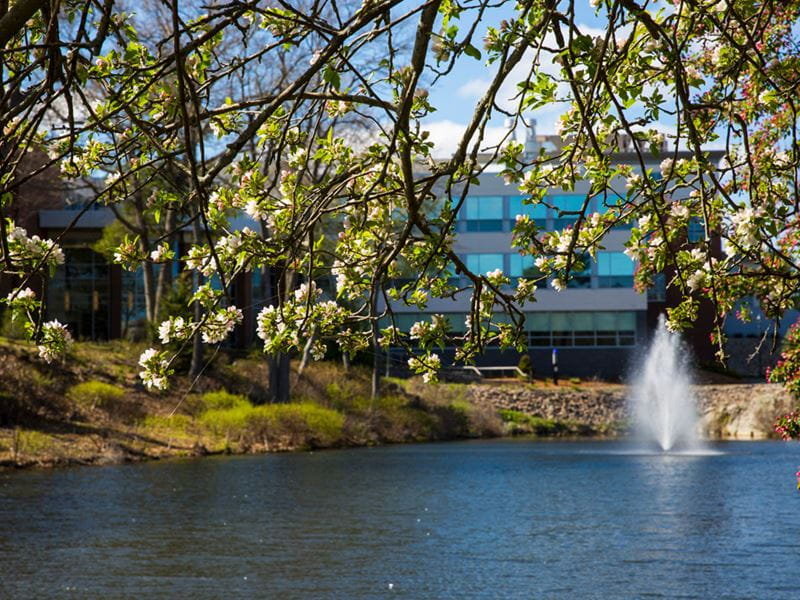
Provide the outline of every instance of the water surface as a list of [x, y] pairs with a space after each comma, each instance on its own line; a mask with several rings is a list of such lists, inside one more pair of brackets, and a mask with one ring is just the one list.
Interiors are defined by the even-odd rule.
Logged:
[[794, 473], [800, 461], [800, 446], [776, 442], [714, 443], [705, 455], [653, 455], [635, 451], [621, 442], [503, 441], [400, 446], [315, 453], [216, 458], [109, 467], [1, 473], [0, 483], [0, 598], [412, 598], [798, 598], [796, 573], [800, 560], [800, 495], [794, 487]]

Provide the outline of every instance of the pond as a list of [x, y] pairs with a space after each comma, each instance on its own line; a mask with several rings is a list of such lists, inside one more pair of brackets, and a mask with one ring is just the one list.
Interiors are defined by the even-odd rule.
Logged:
[[621, 442], [498, 440], [245, 457], [226, 457], [107, 467], [1, 473], [0, 478], [0, 597], [150, 598], [623, 598], [796, 598], [800, 545], [800, 496], [793, 483], [800, 456], [796, 445], [778, 442], [718, 443], [699, 455], [646, 455]]

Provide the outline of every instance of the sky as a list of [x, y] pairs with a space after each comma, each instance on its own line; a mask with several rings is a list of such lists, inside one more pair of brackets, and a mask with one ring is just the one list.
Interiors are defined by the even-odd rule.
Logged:
[[[423, 121], [424, 128], [429, 131], [436, 146], [435, 157], [450, 157], [473, 112], [475, 105], [486, 89], [495, 71], [494, 66], [486, 66], [485, 55], [480, 61], [464, 56], [459, 59], [451, 73], [429, 88], [430, 101], [438, 110]], [[587, 0], [575, 0], [576, 22], [581, 31], [594, 36], [605, 35], [606, 26], [604, 16], [598, 16]], [[564, 103], [555, 103], [529, 114], [536, 119], [536, 129], [538, 134], [554, 134], [556, 120], [568, 106]], [[487, 26], [498, 26], [501, 20], [513, 14], [515, 2], [507, 1], [500, 7], [487, 11], [486, 15], [476, 32], [474, 45], [480, 48]], [[508, 100], [514, 95], [516, 83], [524, 78], [530, 66], [530, 61], [524, 60], [501, 89], [498, 98]], [[497, 142], [506, 131], [503, 115], [495, 115], [489, 125], [487, 138]], [[557, 65], [543, 63], [540, 68], [548, 73], [559, 74]], [[470, 23], [468, 15], [462, 20], [465, 27]]]

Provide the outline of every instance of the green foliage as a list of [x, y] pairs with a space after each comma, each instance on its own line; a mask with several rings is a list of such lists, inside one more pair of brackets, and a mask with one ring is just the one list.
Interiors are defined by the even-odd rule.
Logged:
[[0, 336], [6, 337], [12, 339], [26, 339], [29, 337], [26, 331], [24, 319], [18, 318], [13, 318], [13, 311], [8, 309], [0, 311]]
[[345, 412], [368, 412], [372, 406], [371, 399], [364, 394], [363, 387], [356, 381], [343, 380], [340, 382], [329, 383], [326, 387], [326, 400], [333, 409]]
[[92, 380], [72, 386], [67, 392], [66, 397], [75, 405], [92, 410], [96, 408], [107, 408], [112, 406], [123, 398], [125, 394], [124, 390], [117, 386], [100, 381]]
[[800, 439], [800, 408], [790, 413], [781, 416], [776, 419], [774, 426], [774, 432], [784, 440]]
[[254, 406], [243, 397], [221, 391], [205, 394], [201, 400], [204, 410], [199, 419], [201, 424], [216, 435], [249, 443], [266, 441], [286, 438], [295, 443], [302, 442], [321, 447], [333, 445], [341, 441], [345, 419], [342, 413], [308, 402]]
[[794, 399], [800, 400], [800, 320], [791, 326], [783, 342], [780, 358], [774, 367], [767, 369], [767, 380], [774, 383], [783, 383], [784, 387]]
[[205, 393], [200, 400], [201, 411], [220, 410], [227, 410], [236, 408], [251, 407], [251, 404], [247, 398], [241, 395], [231, 394], [224, 390]]
[[286, 434], [290, 435], [305, 434], [312, 444], [318, 446], [329, 446], [341, 440], [345, 418], [341, 413], [310, 403], [291, 403], [289, 404], [273, 404], [256, 407], [248, 418], [248, 426], [252, 432], [266, 434]]
[[114, 254], [121, 243], [130, 232], [120, 221], [115, 220], [102, 229], [101, 237], [91, 246], [92, 250], [100, 254], [109, 261], [113, 261]]
[[178, 437], [187, 435], [191, 431], [192, 419], [188, 415], [178, 414], [168, 416], [148, 415], [140, 422], [140, 427], [148, 431], [163, 435], [178, 436]]
[[212, 409], [205, 412], [200, 416], [200, 423], [215, 434], [227, 438], [241, 437], [244, 432], [248, 417], [253, 413], [253, 406], [248, 404], [246, 405], [241, 405], [230, 408], [222, 409]]
[[55, 441], [53, 437], [47, 434], [33, 430], [20, 429], [15, 434], [16, 451], [21, 454], [39, 454], [49, 451], [54, 445]]
[[525, 434], [548, 435], [555, 435], [566, 432], [568, 428], [565, 424], [552, 420], [514, 410], [507, 409], [499, 410], [501, 418], [506, 425], [508, 432], [512, 435]]

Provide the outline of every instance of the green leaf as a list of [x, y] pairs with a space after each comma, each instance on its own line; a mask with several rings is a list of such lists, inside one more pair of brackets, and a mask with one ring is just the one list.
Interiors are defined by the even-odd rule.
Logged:
[[339, 90], [341, 83], [341, 79], [340, 75], [336, 70], [329, 66], [326, 66], [323, 71], [323, 80], [334, 88], [334, 89]]
[[469, 56], [477, 60], [481, 60], [482, 56], [480, 51], [477, 48], [468, 43], [464, 49], [464, 53]]

